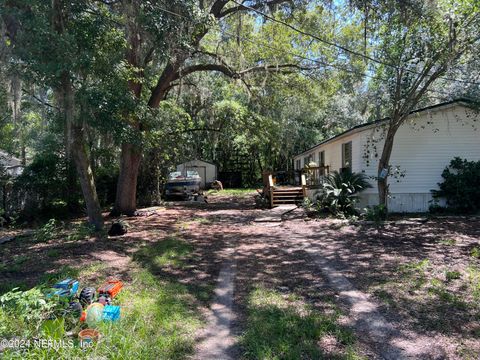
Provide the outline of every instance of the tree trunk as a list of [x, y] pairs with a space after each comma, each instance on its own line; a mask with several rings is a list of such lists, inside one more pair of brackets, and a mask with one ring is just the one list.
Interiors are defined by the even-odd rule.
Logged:
[[137, 180], [142, 154], [140, 148], [132, 144], [124, 143], [122, 147], [121, 155], [120, 172], [117, 185], [116, 198], [114, 208], [112, 211], [112, 215], [117, 215], [124, 214], [129, 216], [133, 215], [136, 209], [136, 200]]
[[65, 74], [62, 80], [63, 109], [67, 128], [69, 152], [73, 158], [84, 198], [89, 223], [95, 226], [96, 231], [103, 229], [103, 220], [100, 206], [96, 190], [94, 178], [90, 163], [86, 146], [84, 126], [76, 121], [75, 116], [75, 108], [73, 88], [71, 82]]
[[86, 147], [84, 129], [82, 125], [76, 124], [71, 125], [71, 134], [72, 138], [71, 147], [71, 153], [74, 160], [83, 195], [84, 197], [89, 223], [93, 225], [97, 231], [103, 229], [103, 219], [95, 185], [94, 176], [90, 164], [88, 153]]
[[386, 209], [388, 205], [388, 191], [389, 187], [388, 182], [389, 167], [389, 163], [393, 147], [395, 132], [396, 134], [396, 127], [390, 125], [388, 129], [378, 167], [378, 172], [377, 183], [379, 198], [379, 205], [384, 205]]

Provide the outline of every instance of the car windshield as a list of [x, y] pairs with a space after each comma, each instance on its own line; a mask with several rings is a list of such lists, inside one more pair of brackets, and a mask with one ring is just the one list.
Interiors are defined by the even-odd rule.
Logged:
[[179, 178], [183, 177], [182, 173], [178, 171], [174, 172], [172, 172], [169, 174], [169, 178], [170, 180]]
[[187, 177], [192, 177], [197, 178], [195, 177], [200, 177], [197, 171], [187, 171]]

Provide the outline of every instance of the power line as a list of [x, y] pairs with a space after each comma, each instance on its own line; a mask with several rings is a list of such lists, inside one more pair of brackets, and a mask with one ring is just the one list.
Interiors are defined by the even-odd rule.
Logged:
[[[224, 29], [223, 30], [224, 33], [233, 37], [239, 38], [244, 41], [249, 42], [255, 45], [260, 46], [285, 54], [285, 53], [298, 58], [316, 63], [323, 66], [335, 68], [340, 70], [358, 75], [362, 77], [367, 77], [374, 80], [378, 79], [380, 80], [387, 81], [389, 79], [378, 76], [370, 75], [366, 73], [351, 69], [346, 68], [335, 64], [330, 64], [320, 60], [307, 57], [303, 55], [281, 49], [264, 43], [260, 44], [253, 40], [232, 33]], [[281, 21], [262, 13], [258, 10], [239, 3], [234, 0], [229, 0], [246, 8], [261, 14], [263, 16], [265, 16], [273, 21], [283, 23], [294, 30], [312, 37], [317, 38], [315, 35], [299, 30], [287, 23]], [[442, 77], [438, 79], [468, 83], [476, 85], [480, 85], [480, 83], [477, 83], [464, 80], [451, 79]], [[158, 9], [179, 17], [187, 19], [187, 16], [162, 8]], [[431, 89], [427, 91], [437, 93], [443, 95], [447, 93]], [[353, 53], [368, 59], [371, 58], [359, 53]], [[383, 64], [387, 66], [395, 66], [380, 62], [380, 64]], [[373, 58], [373, 61], [378, 62], [380, 61]], [[348, 52], [352, 51], [345, 48]], [[406, 71], [413, 72], [412, 70], [408, 70]], [[417, 71], [413, 73], [419, 74]], [[336, 46], [336, 44], [332, 43]]]
[[[327, 45], [335, 47], [341, 50], [356, 56], [369, 60], [378, 64], [384, 65], [398, 70], [398, 67], [392, 64], [383, 61], [365, 54], [363, 54], [339, 44], [322, 38], [314, 34], [309, 33], [294, 26], [282, 20], [280, 20], [261, 11], [257, 9], [244, 4], [239, 3], [235, 0], [229, 0], [236, 4], [257, 13], [266, 19], [280, 24], [289, 28], [300, 34], [310, 37]], [[480, 86], [480, 83], [472, 81], [445, 77], [441, 77], [438, 79], [463, 83]], [[405, 69], [405, 71], [418, 75], [422, 73], [409, 69]]]

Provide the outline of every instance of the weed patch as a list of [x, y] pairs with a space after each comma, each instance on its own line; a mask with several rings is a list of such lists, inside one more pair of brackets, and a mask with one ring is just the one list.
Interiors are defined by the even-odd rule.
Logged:
[[340, 314], [324, 315], [304, 304], [301, 299], [293, 295], [285, 296], [275, 291], [266, 289], [258, 286], [250, 295], [248, 303], [248, 313], [247, 328], [240, 342], [245, 349], [247, 359], [301, 359], [324, 358], [319, 342], [324, 336], [333, 336], [335, 340], [343, 349], [342, 354], [334, 357], [341, 359], [353, 359], [357, 358], [352, 348], [355, 341], [353, 333], [349, 330], [339, 325], [337, 321]]
[[184, 266], [185, 262], [193, 250], [193, 246], [186, 242], [175, 237], [169, 237], [153, 245], [149, 245], [142, 248], [135, 254], [134, 259], [135, 260], [140, 262], [153, 270], [159, 270], [164, 267], [173, 267], [180, 268]]
[[452, 238], [448, 238], [440, 240], [440, 244], [448, 246], [452, 246], [456, 245], [456, 240]]

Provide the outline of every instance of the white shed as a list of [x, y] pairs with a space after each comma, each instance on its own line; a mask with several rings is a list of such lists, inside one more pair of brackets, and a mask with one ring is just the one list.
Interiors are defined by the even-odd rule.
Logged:
[[181, 164], [177, 165], [177, 170], [183, 173], [187, 171], [193, 170], [197, 171], [200, 176], [202, 180], [201, 185], [202, 188], [208, 187], [211, 183], [217, 179], [217, 167], [213, 164], [205, 161], [199, 160], [190, 160], [192, 161], [185, 162]]

